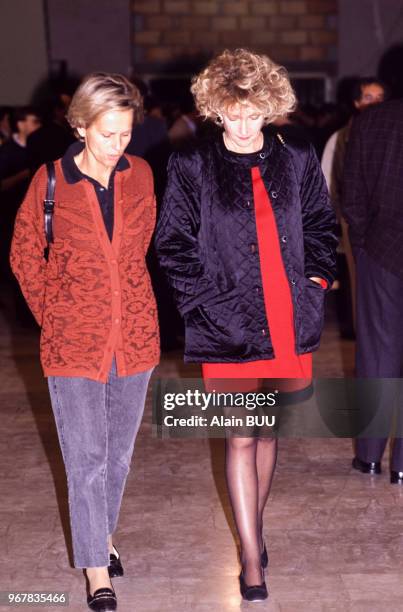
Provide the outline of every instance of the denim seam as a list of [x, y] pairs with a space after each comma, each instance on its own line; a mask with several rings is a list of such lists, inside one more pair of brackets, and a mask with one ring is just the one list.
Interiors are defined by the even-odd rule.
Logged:
[[[52, 384], [54, 393], [55, 403], [54, 409], [57, 410], [57, 419], [58, 421], [57, 426], [60, 436], [60, 444], [64, 461], [66, 466], [69, 464], [69, 460], [67, 456], [67, 447], [65, 442], [64, 433], [65, 428], [63, 416], [62, 402], [61, 401], [56, 377], [50, 379], [50, 384]], [[71, 519], [73, 515], [73, 510], [72, 493], [70, 481], [70, 473], [66, 468], [66, 475], [68, 490], [68, 501], [70, 520], [70, 526], [73, 538], [73, 542], [77, 540], [78, 534], [75, 528], [74, 523]]]
[[60, 439], [62, 450], [62, 455], [66, 456], [66, 447], [64, 435], [64, 422], [62, 414], [63, 412], [61, 408], [61, 404], [58, 390], [55, 377], [50, 381], [53, 387], [55, 400], [56, 400], [55, 405], [55, 409], [56, 407], [58, 413], [57, 417], [58, 417], [60, 435]]
[[107, 470], [109, 450], [108, 439], [109, 435], [108, 428], [108, 418], [110, 421], [110, 381], [111, 373], [110, 373], [104, 387], [105, 391], [104, 411], [105, 417], [105, 445], [106, 451], [105, 456], [105, 460], [103, 472], [104, 500], [106, 510], [105, 515], [105, 532], [108, 537], [109, 534], [109, 509], [108, 505], [107, 484]]

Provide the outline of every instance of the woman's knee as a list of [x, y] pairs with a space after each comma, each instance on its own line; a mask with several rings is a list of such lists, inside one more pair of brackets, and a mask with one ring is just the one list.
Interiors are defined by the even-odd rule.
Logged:
[[226, 439], [227, 447], [231, 450], [251, 449], [256, 448], [257, 444], [257, 438], [250, 437], [248, 438], [234, 437], [230, 437]]

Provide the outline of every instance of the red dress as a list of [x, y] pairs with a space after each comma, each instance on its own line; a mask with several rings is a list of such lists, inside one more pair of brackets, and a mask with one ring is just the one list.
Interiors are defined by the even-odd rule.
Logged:
[[274, 354], [274, 359], [239, 363], [206, 363], [202, 364], [203, 379], [225, 378], [230, 379], [248, 379], [245, 383], [247, 388], [237, 390], [248, 390], [257, 386], [258, 379], [267, 378], [275, 378], [298, 379], [292, 384], [288, 379], [287, 384], [287, 390], [295, 390], [308, 385], [312, 376], [312, 353], [297, 355], [295, 351], [295, 340], [293, 307], [289, 282], [284, 268], [276, 223], [270, 200], [260, 173], [259, 166], [251, 169], [252, 174], [253, 192], [258, 243], [259, 249], [265, 307]]

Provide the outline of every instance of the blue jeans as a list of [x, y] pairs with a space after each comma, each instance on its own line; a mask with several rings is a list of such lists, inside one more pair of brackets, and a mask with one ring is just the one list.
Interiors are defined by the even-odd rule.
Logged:
[[132, 376], [118, 378], [114, 359], [107, 383], [103, 383], [80, 377], [49, 377], [48, 382], [52, 405], [67, 476], [71, 527], [75, 567], [84, 568], [88, 567], [107, 566], [109, 562], [107, 538], [116, 528], [123, 492], [130, 465], [135, 440], [143, 414], [147, 389], [152, 369]]

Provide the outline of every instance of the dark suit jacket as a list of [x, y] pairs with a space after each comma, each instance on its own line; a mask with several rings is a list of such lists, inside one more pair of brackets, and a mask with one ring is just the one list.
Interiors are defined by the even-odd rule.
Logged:
[[353, 247], [363, 247], [371, 257], [388, 270], [403, 279], [403, 100], [394, 100], [369, 108], [354, 120], [346, 155], [343, 185], [342, 212], [350, 227], [350, 238]]

